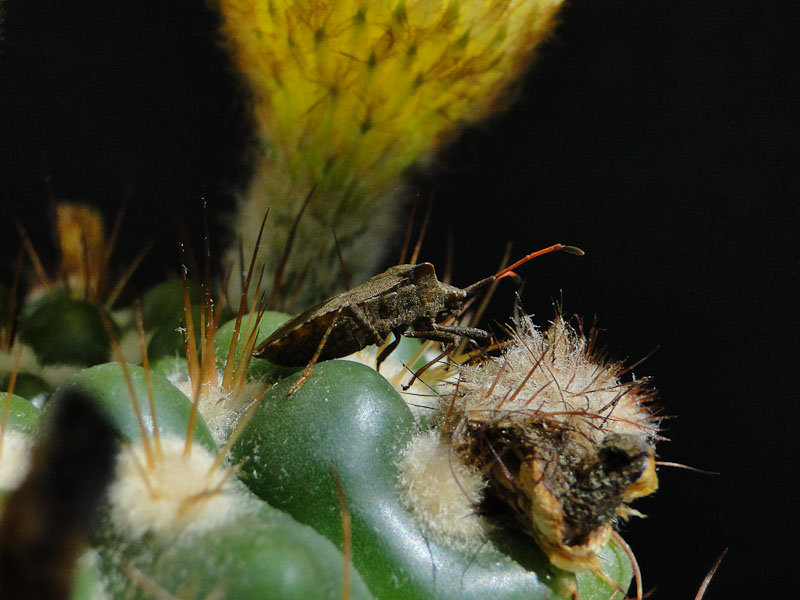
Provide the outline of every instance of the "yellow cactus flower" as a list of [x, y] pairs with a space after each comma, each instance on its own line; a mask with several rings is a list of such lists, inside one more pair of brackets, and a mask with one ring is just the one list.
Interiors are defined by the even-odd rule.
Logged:
[[397, 226], [396, 196], [399, 174], [457, 132], [460, 124], [477, 120], [507, 103], [507, 87], [528, 63], [535, 45], [549, 32], [561, 0], [341, 0], [281, 1], [219, 0], [223, 33], [230, 40], [236, 65], [249, 83], [263, 156], [234, 225], [247, 250], [253, 247], [260, 218], [269, 206], [273, 220], [263, 252], [269, 267], [278, 262], [292, 222], [309, 190], [315, 190], [303, 220], [294, 269], [301, 270], [306, 262], [321, 262], [314, 281], [316, 291], [323, 296], [339, 278], [332, 249], [334, 228], [348, 269], [358, 279], [368, 275], [380, 258], [386, 237]]

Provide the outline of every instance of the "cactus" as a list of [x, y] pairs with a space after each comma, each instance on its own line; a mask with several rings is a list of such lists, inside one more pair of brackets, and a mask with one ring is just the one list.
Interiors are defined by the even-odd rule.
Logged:
[[[250, 302], [246, 288], [237, 307], [227, 307], [213, 282], [193, 283], [187, 278], [153, 287], [136, 306], [110, 311], [100, 299], [80, 305], [99, 324], [74, 335], [62, 360], [92, 355], [82, 349], [109, 346], [110, 362], [98, 354], [90, 367], [69, 370], [53, 389], [30, 383], [54, 361], [24, 343], [27, 337], [11, 338], [5, 353], [13, 363], [6, 373], [10, 392], [3, 397], [3, 444], [0, 448], [0, 484], [8, 495], [22, 482], [33, 442], [45, 443], [53, 416], [70, 393], [85, 393], [120, 437], [115, 476], [94, 521], [88, 553], [75, 565], [74, 585], [85, 597], [144, 598], [158, 590], [182, 597], [238, 597], [469, 598], [489, 594], [505, 598], [607, 598], [630, 584], [631, 566], [622, 543], [612, 540], [611, 520], [636, 514], [626, 503], [655, 489], [652, 450], [655, 426], [646, 407], [647, 391], [638, 383], [619, 383], [619, 365], [594, 362], [587, 341], [559, 319], [545, 335], [526, 319], [500, 357], [477, 359], [457, 354], [445, 365], [427, 369], [413, 388], [402, 390], [413, 376], [403, 365], [421, 368], [432, 349], [407, 339], [377, 372], [375, 351], [367, 348], [348, 359], [318, 363], [294, 395], [286, 396], [301, 375], [299, 368], [283, 367], [253, 356], [255, 347], [290, 316]], [[632, 474], [602, 471], [592, 479], [592, 519], [581, 543], [567, 542], [563, 530], [555, 538], [541, 523], [542, 510], [549, 509], [549, 523], [574, 527], [587, 521], [562, 515], [564, 503], [542, 501], [542, 491], [555, 490], [605, 451], [614, 456], [602, 466], [623, 462]], [[514, 439], [503, 448], [500, 430], [511, 417], [525, 432], [541, 431], [538, 447], [542, 454], [558, 442], [564, 468], [528, 495], [520, 470], [528, 448]], [[29, 321], [44, 311], [60, 311], [76, 288], [55, 287], [21, 304], [18, 331], [35, 331]], [[565, 408], [565, 394], [584, 399], [593, 385], [601, 390], [592, 408], [584, 405], [576, 421]], [[636, 430], [633, 458], [620, 459], [614, 436], [630, 436]], [[49, 322], [54, 340], [75, 325], [55, 319]], [[178, 337], [180, 344], [153, 344], [164, 331]], [[120, 340], [136, 338], [140, 356], [125, 348]], [[538, 410], [526, 409], [515, 396], [537, 401]], [[22, 357], [30, 354], [32, 370], [21, 374]], [[45, 395], [43, 415], [32, 401]], [[255, 282], [253, 260], [244, 281]], [[490, 445], [505, 458], [488, 458]]]
[[[286, 245], [292, 221], [302, 212], [302, 223], [285, 277], [291, 286], [309, 265], [314, 286], [304, 286], [299, 293], [306, 302], [320, 301], [338, 288], [338, 260], [333, 248], [335, 232], [346, 269], [358, 281], [372, 275], [384, 256], [385, 240], [402, 220], [402, 171], [430, 159], [436, 148], [454, 137], [465, 123], [474, 122], [508, 105], [513, 97], [511, 86], [532, 60], [534, 47], [550, 32], [561, 0], [493, 0], [482, 2], [455, 0], [359, 0], [302, 2], [237, 0], [218, 0], [223, 32], [237, 67], [251, 95], [259, 145], [254, 162], [255, 174], [233, 220], [234, 230], [242, 237], [246, 254], [253, 250], [261, 217], [268, 206], [274, 223], [281, 225], [266, 232], [259, 260], [274, 272]], [[313, 190], [306, 208], [303, 203]]]
[[[266, 309], [264, 274], [273, 279], [273, 301], [295, 296], [302, 305], [331, 293], [336, 252], [323, 241], [332, 226], [339, 238], [344, 261], [356, 279], [371, 273], [383, 250], [379, 242], [400, 210], [396, 194], [402, 170], [426, 158], [464, 122], [477, 120], [503, 104], [503, 92], [529, 60], [531, 47], [549, 31], [559, 1], [263, 2], [219, 0], [223, 32], [251, 91], [263, 150], [256, 175], [234, 221], [251, 262], [231, 268], [234, 277], [191, 279], [194, 273], [153, 286], [136, 304], [116, 307], [125, 278], [113, 285], [109, 269], [112, 242], [95, 210], [75, 203], [56, 205], [59, 264], [49, 275], [23, 231], [23, 242], [38, 282], [21, 298], [17, 276], [0, 287], [0, 414], [0, 501], [0, 529], [12, 526], [30, 481], [48, 481], [47, 453], [75, 396], [84, 398], [116, 435], [111, 483], [75, 475], [75, 492], [103, 487], [103, 499], [83, 507], [93, 524], [58, 555], [67, 570], [47, 582], [64, 598], [465, 598], [606, 599], [626, 593], [636, 569], [630, 550], [612, 528], [615, 520], [639, 515], [630, 502], [656, 489], [654, 446], [659, 425], [647, 407], [651, 394], [642, 382], [622, 382], [623, 367], [594, 355], [592, 334], [577, 333], [559, 315], [544, 333], [525, 316], [489, 353], [453, 352], [435, 367], [427, 364], [442, 348], [406, 338], [377, 372], [375, 347], [306, 369], [276, 365], [254, 355], [255, 348], [291, 315]], [[0, 596], [33, 583], [3, 570], [24, 553], [0, 537]], [[55, 508], [61, 500], [56, 493], [29, 506]], [[272, 213], [251, 201], [266, 189]], [[302, 281], [307, 264], [318, 270]], [[236, 245], [224, 255], [239, 258]]]

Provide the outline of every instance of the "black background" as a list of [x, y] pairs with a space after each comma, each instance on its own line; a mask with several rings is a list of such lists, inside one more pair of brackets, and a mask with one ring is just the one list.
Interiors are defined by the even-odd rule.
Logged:
[[[781, 597], [788, 588], [797, 538], [799, 389], [795, 303], [798, 275], [799, 130], [797, 93], [799, 12], [794, 2], [575, 0], [564, 12], [555, 38], [544, 48], [518, 102], [509, 112], [463, 135], [443, 153], [432, 171], [416, 177], [412, 187], [424, 201], [435, 191], [433, 217], [421, 257], [444, 265], [448, 235], [452, 236], [455, 260], [453, 282], [462, 286], [494, 271], [509, 239], [517, 256], [557, 241], [580, 245], [587, 256], [552, 255], [519, 269], [527, 277], [523, 305], [542, 325], [553, 315], [552, 300], [563, 296], [565, 311], [597, 319], [613, 354], [636, 360], [659, 348], [635, 373], [654, 377], [667, 420], [661, 458], [720, 472], [718, 476], [661, 468], [661, 491], [636, 505], [651, 517], [626, 525], [622, 531], [637, 553], [648, 589], [655, 587], [655, 598], [690, 598], [719, 552], [731, 548], [705, 598]], [[162, 240], [135, 278], [138, 288], [176, 269], [174, 212], [198, 241], [204, 196], [216, 215], [230, 208], [233, 187], [244, 180], [248, 125], [240, 93], [214, 38], [215, 17], [199, 6], [187, 11], [176, 3], [8, 0], [4, 40], [0, 46], [0, 235], [5, 279], [19, 241], [9, 216], [19, 215], [45, 256], [49, 247], [48, 187], [56, 197], [84, 199], [103, 207], [110, 220], [127, 186], [133, 191], [117, 259], [127, 261], [157, 231]], [[494, 305], [494, 317], [505, 321], [513, 300], [508, 287]]]

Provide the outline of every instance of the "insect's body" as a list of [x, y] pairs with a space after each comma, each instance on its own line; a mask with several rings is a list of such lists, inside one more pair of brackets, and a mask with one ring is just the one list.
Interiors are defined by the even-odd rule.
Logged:
[[372, 278], [361, 286], [325, 301], [292, 319], [279, 328], [258, 347], [256, 355], [277, 364], [296, 366], [307, 364], [315, 352], [323, 334], [333, 323], [331, 332], [320, 354], [320, 360], [342, 357], [374, 344], [382, 344], [390, 333], [401, 334], [410, 328], [418, 332], [430, 332], [435, 330], [435, 323], [460, 308], [466, 298], [465, 291], [438, 281], [432, 263], [422, 263], [415, 265], [398, 265]]
[[487, 341], [490, 337], [487, 332], [475, 328], [440, 325], [442, 321], [461, 310], [467, 300], [497, 279], [513, 274], [512, 269], [536, 256], [558, 250], [582, 254], [578, 248], [556, 244], [527, 256], [496, 274], [462, 289], [438, 281], [433, 265], [429, 263], [394, 266], [357, 287], [327, 300], [292, 319], [273, 332], [256, 350], [255, 355], [280, 365], [291, 366], [309, 365], [307, 372], [316, 360], [325, 360], [346, 356], [371, 345], [383, 344], [391, 332], [396, 338], [378, 355], [378, 364], [396, 348], [402, 335], [438, 341], [452, 348], [462, 337], [478, 341]]

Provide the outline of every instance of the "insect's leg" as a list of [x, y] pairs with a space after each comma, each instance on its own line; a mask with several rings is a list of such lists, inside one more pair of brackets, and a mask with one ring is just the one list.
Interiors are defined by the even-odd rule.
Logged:
[[430, 367], [453, 350], [459, 342], [462, 337], [481, 342], [488, 342], [491, 338], [491, 334], [481, 329], [467, 327], [453, 326], [448, 326], [432, 323], [432, 330], [426, 331], [410, 331], [405, 333], [406, 337], [411, 337], [430, 340], [439, 342], [445, 345], [444, 351], [435, 358], [416, 371], [410, 382], [403, 389], [408, 389], [421, 374]]
[[314, 354], [308, 364], [305, 368], [300, 378], [290, 388], [287, 393], [287, 398], [298, 390], [309, 377], [314, 366], [318, 360], [321, 353], [331, 333], [342, 312], [350, 304], [344, 304], [336, 312], [333, 318], [327, 328]]
[[402, 386], [404, 391], [409, 389], [422, 373], [435, 364], [454, 349], [459, 338], [454, 338], [454, 341], [446, 346], [443, 352], [414, 372], [414, 373], [410, 381], [406, 384]]
[[454, 326], [449, 326], [433, 323], [432, 326], [434, 331], [440, 331], [467, 338], [477, 342], [481, 342], [485, 343], [490, 341], [491, 337], [490, 333], [484, 330], [470, 327]]
[[[348, 303], [342, 306], [342, 309], [346, 311], [351, 318], [359, 324], [363, 331], [368, 332], [370, 338], [364, 346], [371, 344], [380, 345], [384, 343], [386, 336], [381, 334], [375, 327], [373, 323], [368, 319], [361, 308], [355, 304]], [[400, 336], [403, 334], [404, 326], [393, 331], [394, 339], [388, 346], [381, 351], [377, 358], [376, 370], [379, 370], [381, 364], [389, 354], [395, 350], [400, 341]]]
[[394, 337], [393, 341], [381, 351], [377, 358], [376, 370], [379, 372], [381, 363], [396, 349], [400, 342], [403, 331], [403, 327], [392, 332]]
[[340, 310], [345, 311], [364, 329], [362, 330], [369, 332], [370, 339], [362, 347], [373, 344], [381, 345], [385, 340], [387, 335], [381, 335], [372, 322], [367, 317], [359, 306], [349, 302], [341, 306]]
[[408, 389], [421, 374], [453, 350], [456, 346], [460, 339], [459, 335], [445, 331], [407, 331], [404, 335], [408, 337], [437, 341], [445, 345], [445, 347], [442, 353], [416, 371], [408, 384], [404, 385], [404, 389]]
[[415, 338], [436, 341], [448, 345], [458, 342], [460, 335], [452, 332], [435, 330], [429, 331], [415, 331], [411, 330], [404, 333], [405, 336]]

